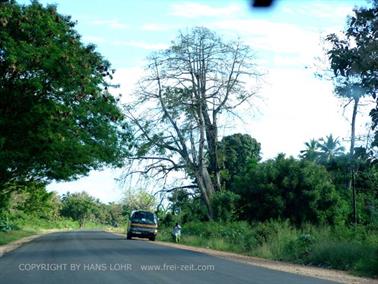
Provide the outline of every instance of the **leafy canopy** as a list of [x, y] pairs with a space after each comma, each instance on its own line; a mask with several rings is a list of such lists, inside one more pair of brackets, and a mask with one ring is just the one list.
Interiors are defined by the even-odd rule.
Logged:
[[344, 213], [344, 206], [333, 185], [329, 175], [324, 167], [313, 162], [304, 160], [299, 161], [291, 157], [287, 159], [282, 153], [274, 159], [261, 163], [252, 165], [245, 174], [239, 176], [233, 187], [233, 191], [241, 196], [239, 207], [240, 209], [240, 218], [250, 220], [259, 221], [263, 221], [271, 219], [288, 219], [292, 222], [299, 225], [307, 222], [315, 224], [324, 223], [330, 224], [340, 222]]
[[93, 214], [97, 211], [98, 207], [98, 201], [84, 191], [79, 193], [67, 193], [62, 196], [62, 207], [60, 212], [62, 216], [67, 217], [79, 222], [80, 226], [83, 226], [86, 220], [88, 220], [91, 216]]
[[219, 157], [221, 168], [222, 169], [221, 173], [222, 177], [226, 184], [226, 188], [229, 188], [230, 182], [235, 176], [239, 175], [245, 171], [250, 163], [259, 161], [261, 157], [260, 156], [261, 145], [253, 138], [250, 135], [237, 133], [235, 134], [223, 137], [222, 140], [218, 143]]
[[116, 100], [108, 91], [111, 75], [110, 64], [95, 50], [95, 46], [82, 44], [78, 33], [74, 29], [75, 24], [69, 17], [58, 14], [55, 6], [49, 5], [44, 7], [36, 1], [26, 7], [12, 1], [8, 3], [0, 3], [0, 186], [5, 184], [22, 180], [70, 180], [87, 173], [92, 169], [97, 169], [106, 164], [118, 165], [123, 152], [120, 141], [127, 136], [121, 128], [123, 119]]
[[[377, 77], [378, 63], [377, 57], [378, 45], [378, 2], [374, 0], [371, 7], [354, 9], [354, 15], [348, 18], [346, 29], [342, 37], [332, 34], [327, 37], [327, 41], [331, 43], [332, 47], [328, 52], [332, 70], [334, 74], [335, 84], [335, 90], [338, 95], [349, 98], [356, 99], [365, 95], [370, 95], [377, 100], [378, 76]], [[373, 128], [376, 128], [378, 121], [378, 105], [370, 112], [373, 122]], [[375, 131], [375, 140], [372, 146], [378, 146], [378, 131]]]

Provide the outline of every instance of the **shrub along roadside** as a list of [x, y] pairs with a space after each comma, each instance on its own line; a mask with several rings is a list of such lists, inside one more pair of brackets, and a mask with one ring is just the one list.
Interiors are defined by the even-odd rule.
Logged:
[[1, 220], [0, 225], [1, 228], [0, 233], [0, 245], [4, 245], [22, 238], [33, 235], [38, 234], [46, 230], [57, 229], [79, 229], [79, 223], [69, 219], [61, 218], [54, 220], [50, 220], [37, 217], [32, 215], [28, 216], [26, 214], [22, 214], [18, 213], [17, 218], [13, 216], [5, 220]]
[[[358, 227], [354, 228], [321, 226], [317, 227], [310, 225], [304, 226], [300, 229], [293, 227], [287, 222], [270, 221], [263, 223], [258, 223], [251, 225], [245, 222], [222, 223], [210, 222], [205, 223], [195, 222], [188, 223], [183, 225], [181, 242], [184, 244], [233, 252], [275, 260], [286, 261], [299, 264], [313, 265], [326, 268], [340, 269], [352, 272], [353, 274], [374, 277], [378, 277], [378, 228]], [[172, 228], [162, 227], [158, 239], [164, 241], [172, 241], [170, 233]]]

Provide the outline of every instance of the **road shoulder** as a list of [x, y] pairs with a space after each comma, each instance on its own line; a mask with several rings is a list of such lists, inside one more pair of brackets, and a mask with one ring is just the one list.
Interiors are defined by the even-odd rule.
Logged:
[[310, 266], [300, 265], [278, 261], [269, 260], [255, 257], [248, 256], [205, 248], [191, 246], [166, 242], [156, 241], [155, 243], [160, 245], [202, 253], [247, 264], [290, 273], [327, 280], [343, 283], [373, 283], [378, 284], [378, 280], [374, 279], [353, 276], [344, 271], [314, 267]]
[[10, 252], [20, 247], [25, 244], [30, 242], [44, 235], [56, 232], [64, 232], [68, 230], [64, 230], [52, 229], [50, 230], [44, 230], [36, 234], [18, 239], [7, 244], [1, 245], [0, 246], [0, 258], [4, 256], [5, 254]]
[[[167, 242], [155, 241], [156, 244], [169, 247], [186, 250], [203, 253], [210, 255], [251, 265], [270, 269], [285, 272], [311, 277], [342, 283], [372, 283], [378, 284], [378, 279], [373, 279], [353, 276], [344, 271], [314, 267], [283, 262], [242, 255], [229, 252], [219, 251], [212, 249], [191, 246]], [[125, 235], [120, 233], [110, 232], [111, 233], [120, 236], [125, 237]]]

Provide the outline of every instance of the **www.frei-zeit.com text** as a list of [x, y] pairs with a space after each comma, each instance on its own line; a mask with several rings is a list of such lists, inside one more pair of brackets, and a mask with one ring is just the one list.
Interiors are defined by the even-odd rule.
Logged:
[[114, 263], [110, 264], [102, 263], [90, 263], [86, 264], [80, 263], [22, 263], [18, 265], [19, 271], [83, 271], [98, 271], [102, 272], [109, 271], [136, 271], [134, 270], [143, 271], [210, 271], [215, 271], [215, 265], [205, 264], [145, 264], [135, 265], [128, 263]]

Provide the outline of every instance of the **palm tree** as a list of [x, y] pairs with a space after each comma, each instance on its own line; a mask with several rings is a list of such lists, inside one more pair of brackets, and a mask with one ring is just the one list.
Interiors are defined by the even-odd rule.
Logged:
[[312, 161], [318, 161], [320, 156], [319, 147], [319, 143], [317, 140], [313, 139], [311, 139], [311, 140], [305, 143], [306, 149], [300, 151], [300, 158]]
[[340, 156], [344, 154], [345, 148], [341, 146], [340, 142], [338, 138], [334, 138], [331, 134], [325, 137], [325, 139], [323, 138], [320, 139], [319, 147], [321, 160], [327, 162], [331, 161], [332, 160], [336, 157]]

